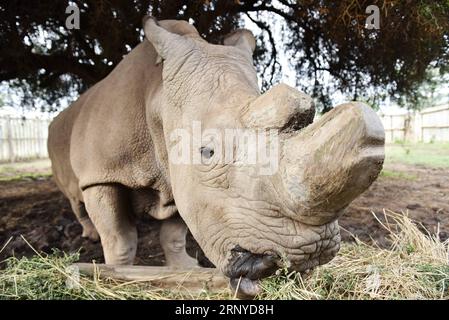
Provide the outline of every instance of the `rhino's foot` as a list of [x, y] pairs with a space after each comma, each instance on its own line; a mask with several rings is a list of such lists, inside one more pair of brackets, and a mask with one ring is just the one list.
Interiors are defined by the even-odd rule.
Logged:
[[184, 251], [183, 253], [174, 254], [172, 253], [168, 253], [170, 254], [165, 253], [166, 257], [166, 265], [171, 268], [185, 268], [187, 269], [192, 268], [199, 267], [198, 261], [195, 259], [191, 257]]
[[100, 239], [99, 235], [95, 228], [87, 228], [89, 229], [83, 228], [82, 237], [82, 238], [86, 238], [94, 242], [98, 242]]
[[187, 227], [181, 218], [178, 217], [169, 219], [163, 221], [160, 232], [160, 242], [164, 252], [166, 260], [166, 265], [172, 268], [191, 268], [199, 266], [197, 260], [189, 256], [186, 251], [186, 241]]
[[83, 228], [82, 237], [85, 238], [89, 239], [95, 242], [99, 241], [100, 239], [99, 235], [95, 227], [89, 218], [85, 219], [84, 219], [81, 221], [80, 222]]

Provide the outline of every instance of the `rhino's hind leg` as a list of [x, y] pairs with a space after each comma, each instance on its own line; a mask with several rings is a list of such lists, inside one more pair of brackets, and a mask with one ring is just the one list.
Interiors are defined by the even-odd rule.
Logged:
[[186, 251], [186, 244], [187, 226], [181, 218], [177, 217], [175, 218], [171, 218], [163, 221], [160, 232], [160, 242], [164, 252], [166, 261], [166, 265], [174, 268], [179, 267], [181, 268], [198, 266], [197, 260], [189, 256]]
[[104, 256], [106, 264], [126, 265], [133, 264], [137, 247], [137, 232], [134, 220], [129, 204], [127, 190], [123, 187], [119, 185], [99, 185], [90, 187], [83, 191], [83, 196], [88, 214], [91, 220], [99, 233], [103, 249]]
[[77, 219], [83, 228], [82, 237], [91, 239], [93, 241], [98, 241], [99, 239], [99, 235], [95, 227], [89, 217], [85, 207], [84, 203], [72, 198], [70, 201], [71, 207], [73, 212], [74, 212]]

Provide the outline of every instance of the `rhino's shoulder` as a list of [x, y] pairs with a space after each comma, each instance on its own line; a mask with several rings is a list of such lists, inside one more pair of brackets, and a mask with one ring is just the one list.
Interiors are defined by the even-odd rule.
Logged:
[[79, 179], [81, 188], [94, 184], [103, 183], [118, 183], [133, 187], [151, 184], [157, 174], [157, 167], [155, 163], [153, 145], [146, 120], [146, 106], [151, 104], [152, 96], [161, 83], [161, 75], [160, 66], [155, 66], [156, 53], [148, 42], [143, 42], [128, 54], [122, 61], [108, 76], [86, 92], [81, 98], [83, 102], [76, 105], [78, 112], [71, 137], [70, 159], [74, 172]]

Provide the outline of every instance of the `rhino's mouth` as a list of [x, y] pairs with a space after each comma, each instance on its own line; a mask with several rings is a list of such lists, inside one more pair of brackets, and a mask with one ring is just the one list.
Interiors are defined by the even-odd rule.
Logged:
[[240, 246], [236, 246], [231, 252], [231, 257], [225, 274], [230, 278], [230, 284], [233, 291], [236, 292], [239, 298], [252, 298], [260, 292], [259, 279], [267, 277], [273, 274], [278, 268], [280, 258], [275, 254], [256, 254], [242, 248]]
[[[252, 299], [261, 292], [260, 279], [252, 280], [246, 277], [241, 277], [237, 278], [230, 278], [230, 285], [234, 293], [236, 293], [236, 296], [241, 299]], [[303, 274], [310, 274], [308, 273], [314, 269], [308, 269], [300, 273]]]
[[260, 283], [259, 285], [260, 280], [251, 280], [247, 278], [243, 277], [239, 277], [241, 278], [231, 278], [230, 281], [230, 285], [232, 289], [233, 292], [235, 292], [237, 297], [241, 299], [251, 299], [261, 292]]
[[[225, 272], [225, 275], [229, 277], [232, 290], [237, 293], [238, 298], [249, 299], [253, 298], [261, 292], [260, 283], [260, 279], [266, 278], [274, 274], [280, 268], [285, 267], [285, 263], [278, 254], [272, 252], [268, 252], [264, 254], [258, 254], [242, 248], [237, 245], [231, 252], [231, 257]], [[294, 259], [289, 259], [289, 271], [294, 271], [302, 273], [306, 273], [318, 266], [328, 262], [335, 256], [339, 249], [339, 232], [326, 239], [319, 241], [313, 245], [316, 251], [305, 256]], [[313, 246], [309, 244], [308, 247]]]
[[259, 254], [253, 253], [237, 245], [235, 248], [231, 250], [231, 258], [229, 262], [229, 266], [226, 273], [230, 278], [245, 277], [252, 280], [263, 278], [271, 275], [277, 269], [279, 258], [275, 253]]

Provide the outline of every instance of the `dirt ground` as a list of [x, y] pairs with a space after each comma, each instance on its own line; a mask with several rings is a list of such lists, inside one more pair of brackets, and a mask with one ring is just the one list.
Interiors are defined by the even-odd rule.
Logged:
[[[76, 221], [67, 201], [50, 178], [46, 177], [39, 178], [26, 176], [10, 181], [0, 181], [0, 261], [13, 254], [18, 257], [35, 254], [20, 236], [22, 236], [38, 251], [51, 252], [53, 247], [68, 252], [75, 252], [80, 249], [80, 260], [88, 262], [94, 259], [98, 262], [103, 262], [101, 245], [81, 238], [81, 227]], [[431, 232], [439, 231], [442, 240], [449, 238], [449, 169], [427, 168], [423, 166], [396, 164], [385, 166], [385, 172], [365, 193], [352, 203], [340, 221], [344, 241], [353, 241], [353, 235], [364, 241], [374, 241], [383, 246], [387, 245], [387, 233], [375, 220], [372, 211], [382, 218], [384, 209], [407, 213], [415, 220], [421, 223]], [[159, 265], [165, 261], [158, 239], [160, 222], [147, 217], [140, 220], [138, 225], [139, 241], [136, 264]], [[190, 235], [188, 241], [188, 253], [199, 258], [202, 265], [209, 265], [201, 250]], [[8, 245], [2, 251], [1, 248], [9, 241]]]
[[375, 242], [382, 246], [388, 245], [387, 237], [388, 233], [376, 220], [372, 212], [384, 222], [383, 210], [406, 214], [412, 219], [423, 226], [422, 231], [438, 234], [441, 240], [444, 241], [449, 238], [449, 168], [431, 168], [418, 165], [394, 164], [384, 165], [384, 172], [390, 175], [382, 174], [370, 188], [349, 206], [344, 216], [339, 220], [342, 231], [342, 238], [346, 241], [353, 239], [351, 233], [366, 242]]

